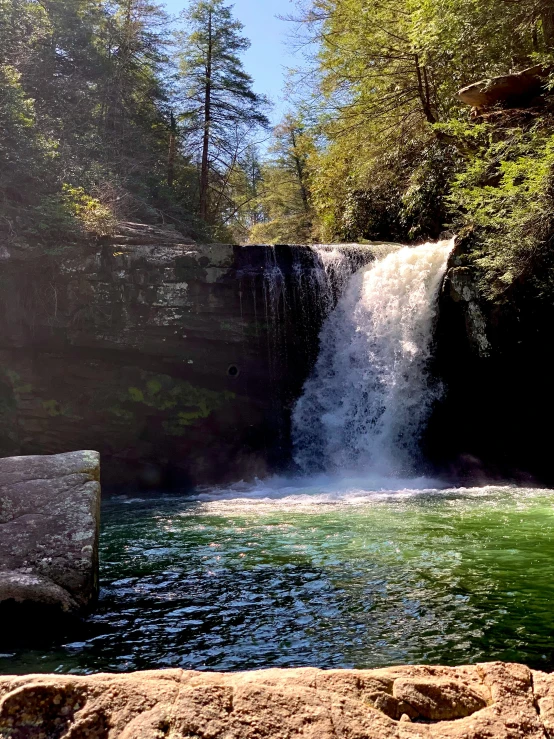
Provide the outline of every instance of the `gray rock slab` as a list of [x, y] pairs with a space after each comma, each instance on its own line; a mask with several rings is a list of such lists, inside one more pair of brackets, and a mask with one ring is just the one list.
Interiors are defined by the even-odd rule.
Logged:
[[98, 547], [100, 512], [100, 455], [94, 451], [77, 451], [58, 455], [14, 457], [0, 459], [0, 602], [32, 603], [58, 607], [65, 613], [80, 612], [94, 603], [98, 589]]

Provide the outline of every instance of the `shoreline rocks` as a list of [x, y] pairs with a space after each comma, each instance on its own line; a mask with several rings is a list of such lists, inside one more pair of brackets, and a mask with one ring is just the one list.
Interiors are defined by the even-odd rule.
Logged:
[[82, 677], [67, 675], [35, 675], [20, 677], [0, 677], [0, 736], [34, 739], [154, 739], [190, 737], [196, 739], [291, 739], [298, 736], [308, 739], [432, 739], [515, 739], [519, 737], [542, 739], [554, 736], [554, 677], [520, 665], [495, 662], [462, 667], [405, 666], [373, 670], [273, 669], [241, 673], [204, 673], [175, 669], [119, 675], [104, 674]]
[[16, 617], [19, 605], [33, 613], [39, 608], [59, 615], [75, 615], [86, 611], [93, 605], [98, 593], [98, 547], [100, 512], [100, 455], [94, 451], [80, 451], [50, 456], [13, 457], [0, 459], [0, 614], [11, 613]]

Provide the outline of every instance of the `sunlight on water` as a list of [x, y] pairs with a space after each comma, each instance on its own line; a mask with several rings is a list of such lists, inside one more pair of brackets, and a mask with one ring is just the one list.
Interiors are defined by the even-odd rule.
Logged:
[[371, 667], [412, 662], [457, 664], [494, 659], [516, 660], [544, 668], [554, 668], [553, 640], [554, 624], [554, 491], [494, 487], [430, 490], [422, 480], [419, 488], [388, 492], [357, 480], [339, 482], [325, 477], [303, 486], [299, 480], [275, 480], [256, 485], [200, 493], [195, 500], [171, 497], [114, 499], [104, 503], [101, 562], [102, 591], [99, 612], [62, 646], [34, 651], [14, 651], [0, 660], [0, 671], [113, 671], [177, 666], [198, 669], [231, 670], [273, 666]]

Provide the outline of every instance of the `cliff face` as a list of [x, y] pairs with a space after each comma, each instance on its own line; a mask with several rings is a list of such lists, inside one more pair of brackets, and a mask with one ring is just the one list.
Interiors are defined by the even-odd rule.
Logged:
[[68, 247], [55, 254], [28, 257], [3, 251], [0, 255], [0, 455], [47, 454], [90, 448], [102, 452], [104, 482], [117, 484], [140, 481], [145, 485], [219, 483], [266, 474], [288, 458], [290, 408], [317, 354], [317, 338], [321, 317], [297, 277], [298, 264], [313, 269], [315, 254], [309, 248], [217, 245], [197, 246], [174, 233], [131, 224], [105, 243]]
[[552, 390], [551, 356], [554, 339], [554, 304], [538, 293], [530, 281], [522, 280], [498, 303], [487, 302], [480, 297], [472, 270], [466, 266], [456, 251], [451, 258], [441, 294], [434, 372], [443, 379], [445, 390], [444, 397], [431, 420], [426, 438], [427, 450], [432, 461], [455, 479], [484, 482], [496, 479], [553, 485], [554, 471], [551, 464], [551, 420], [554, 414], [554, 394]]
[[[321, 283], [322, 269], [317, 252], [309, 247], [202, 245], [184, 242], [175, 232], [130, 224], [104, 243], [71, 246], [49, 255], [0, 252], [0, 456], [58, 453], [88, 448], [101, 451], [104, 484], [141, 484], [145, 486], [215, 484], [262, 476], [285, 467], [290, 461], [290, 411], [318, 354], [318, 336], [324, 312], [332, 298]], [[496, 478], [554, 483], [550, 460], [550, 420], [554, 415], [550, 357], [554, 336], [554, 306], [523, 282], [499, 305], [480, 300], [472, 273], [456, 252], [452, 257], [441, 294], [434, 371], [444, 381], [445, 393], [432, 418], [425, 439], [425, 454], [436, 469], [455, 480], [485, 481]], [[371, 260], [371, 254], [355, 247], [351, 255], [355, 268]]]

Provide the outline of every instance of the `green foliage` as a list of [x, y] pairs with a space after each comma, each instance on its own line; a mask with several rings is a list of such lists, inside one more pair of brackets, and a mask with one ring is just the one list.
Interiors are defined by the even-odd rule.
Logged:
[[510, 128], [503, 131], [503, 135], [498, 141], [498, 131], [492, 126], [481, 126], [480, 137], [488, 139], [469, 160], [465, 169], [456, 177], [450, 198], [454, 213], [454, 223], [458, 228], [469, 230], [472, 235], [468, 242], [467, 260], [478, 268], [481, 279], [481, 289], [487, 297], [498, 300], [516, 281], [530, 277], [545, 287], [549, 279], [549, 272], [543, 273], [537, 268], [550, 258], [552, 238], [554, 234], [554, 138], [545, 122], [541, 121], [530, 129]]
[[[166, 375], [141, 372], [141, 387], [132, 386], [128, 388], [128, 397], [120, 399], [126, 404], [130, 401], [132, 410], [137, 405], [155, 409], [160, 412], [166, 413], [167, 417], [163, 424], [164, 428], [170, 435], [179, 436], [186, 432], [187, 428], [201, 420], [207, 418], [214, 412], [235, 398], [235, 394], [227, 391], [217, 392], [194, 386], [187, 382]], [[126, 409], [118, 405], [113, 408], [111, 412], [124, 419]]]
[[198, 212], [201, 218], [221, 231], [241, 209], [241, 197], [236, 198], [237, 179], [248, 170], [245, 164], [256, 128], [268, 128], [269, 122], [264, 111], [269, 104], [265, 97], [254, 93], [252, 79], [244, 70], [240, 55], [249, 48], [250, 42], [242, 35], [243, 25], [232, 15], [232, 7], [225, 4], [224, 0], [194, 0], [186, 13], [187, 28], [179, 40], [180, 82], [182, 88], [183, 104], [180, 116], [182, 136], [189, 150], [197, 161], [200, 173]]
[[226, 0], [194, 0], [184, 18], [185, 27], [174, 39], [165, 10], [152, 0], [0, 0], [0, 238], [7, 244], [57, 249], [73, 240], [109, 234], [122, 219], [169, 223], [198, 238], [226, 241], [293, 242], [376, 239], [415, 241], [437, 237], [446, 226], [466, 234], [465, 259], [478, 273], [483, 294], [496, 301], [518, 280], [527, 280], [547, 291], [553, 235], [551, 101], [534, 121], [500, 112], [488, 122], [475, 123], [458, 97], [458, 88], [474, 81], [537, 64], [554, 65], [554, 2], [548, 0], [303, 0], [298, 21], [315, 53], [311, 69], [302, 72], [312, 83], [297, 108], [274, 130], [273, 143], [263, 162], [255, 143], [256, 132], [267, 125], [265, 97], [257, 95], [240, 59], [249, 43]]
[[249, 234], [249, 242], [261, 244], [303, 244], [310, 243], [313, 239], [312, 234], [311, 223], [304, 215], [296, 215], [282, 216], [278, 219], [259, 223], [252, 227]]
[[37, 245], [70, 240], [80, 234], [101, 235], [109, 231], [116, 218], [128, 216], [148, 202], [154, 204], [154, 193], [147, 183], [158, 178], [168, 137], [160, 104], [162, 99], [160, 59], [161, 37], [152, 30], [161, 13], [144, 0], [60, 0], [44, 3], [33, 0], [0, 0], [0, 230], [12, 243]]
[[62, 189], [63, 197], [63, 201], [67, 211], [73, 215], [75, 219], [80, 223], [84, 231], [93, 234], [102, 236], [113, 232], [116, 224], [113, 213], [107, 206], [101, 203], [98, 199], [88, 195], [82, 187], [73, 187], [65, 183]]
[[[498, 301], [512, 285], [523, 279], [545, 294], [554, 290], [550, 277], [554, 263], [551, 244], [554, 237], [552, 102], [547, 99], [538, 118], [497, 110], [491, 118], [472, 120], [469, 109], [458, 97], [458, 89], [478, 80], [520, 70], [538, 63], [554, 69], [554, 4], [549, 0], [391, 0], [308, 0], [298, 3], [301, 40], [317, 48], [310, 70], [302, 69], [302, 78], [311, 78], [311, 86], [304, 91], [299, 110], [311, 110], [311, 121], [302, 136], [311, 141], [304, 158], [310, 217], [299, 224], [298, 180], [290, 177], [291, 169], [280, 156], [263, 165], [264, 221], [252, 229], [251, 239], [284, 240], [299, 232], [306, 241], [376, 240], [415, 241], [438, 237], [446, 227], [463, 234], [464, 261], [474, 269], [484, 297]], [[552, 73], [547, 88], [552, 91], [554, 77]]]
[[249, 239], [253, 243], [305, 243], [312, 240], [313, 212], [310, 163], [315, 155], [315, 144], [313, 136], [301, 115], [293, 116], [289, 114], [273, 132], [273, 143], [269, 151], [269, 156], [260, 169], [260, 182], [257, 189], [258, 219], [251, 229]]
[[202, 238], [232, 236], [235, 225], [241, 221], [243, 205], [251, 200], [241, 191], [253, 126], [267, 123], [262, 108], [266, 102], [255, 94], [238, 58], [248, 45], [230, 11], [220, 0], [196, 3], [188, 17], [188, 34], [199, 43], [206, 30], [202, 14], [207, 6], [213, 7], [219, 24], [214, 58], [212, 114], [210, 125], [214, 197], [208, 226], [198, 214], [201, 185], [198, 175], [198, 150], [193, 129], [202, 125], [192, 91], [201, 85], [201, 64], [187, 44], [177, 58], [174, 33], [163, 7], [150, 0], [0, 0], [0, 234], [13, 244], [51, 249], [85, 236], [106, 235], [119, 220], [171, 223], [187, 234]]

